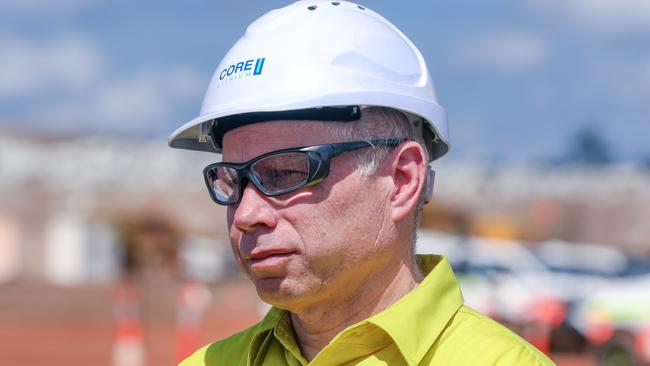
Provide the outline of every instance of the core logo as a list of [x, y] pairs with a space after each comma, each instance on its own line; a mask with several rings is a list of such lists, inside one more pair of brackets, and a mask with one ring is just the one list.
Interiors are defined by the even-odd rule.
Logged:
[[249, 77], [259, 75], [261, 75], [263, 70], [265, 58], [258, 58], [239, 62], [231, 65], [220, 72], [219, 77], [219, 81], [227, 81]]

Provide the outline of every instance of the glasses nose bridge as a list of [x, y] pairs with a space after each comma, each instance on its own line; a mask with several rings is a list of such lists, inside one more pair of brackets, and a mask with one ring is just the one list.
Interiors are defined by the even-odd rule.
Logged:
[[238, 173], [240, 176], [240, 185], [242, 190], [245, 188], [248, 182], [253, 182], [254, 186], [255, 185], [254, 181], [255, 181], [254, 175], [252, 170], [253, 164], [255, 162], [251, 162], [247, 163], [238, 169]]
[[[237, 205], [239, 210], [241, 210], [242, 206], [251, 207], [255, 207], [255, 210], [259, 210], [263, 203], [259, 201], [266, 201], [268, 196], [258, 184], [255, 179], [251, 175], [250, 178], [247, 174], [241, 178], [239, 186], [239, 197]], [[249, 187], [254, 191], [246, 193]]]
[[262, 195], [266, 195], [263, 188], [257, 180], [253, 172], [252, 167], [254, 166], [255, 160], [238, 169], [238, 174], [240, 174], [239, 192], [240, 196], [240, 201], [244, 194], [245, 190], [248, 185], [248, 183], [252, 183], [253, 187]]
[[255, 230], [255, 228], [264, 226], [272, 228], [277, 224], [275, 209], [273, 205], [265, 194], [261, 192], [253, 181], [252, 187], [248, 183], [252, 180], [244, 176], [240, 182], [240, 195], [236, 204], [232, 206], [234, 211], [233, 216], [233, 223], [239, 230], [249, 232]]

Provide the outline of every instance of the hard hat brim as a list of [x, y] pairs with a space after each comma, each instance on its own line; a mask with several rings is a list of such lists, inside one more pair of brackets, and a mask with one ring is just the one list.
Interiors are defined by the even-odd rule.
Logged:
[[281, 104], [269, 104], [254, 106], [235, 106], [205, 113], [183, 125], [171, 134], [168, 142], [170, 147], [217, 153], [221, 154], [221, 147], [212, 141], [210, 134], [213, 121], [221, 118], [252, 113], [291, 111], [314, 108], [351, 106], [352, 105], [377, 106], [393, 108], [419, 116], [425, 121], [435, 136], [431, 160], [437, 159], [446, 153], [450, 148], [448, 135], [448, 131], [436, 129], [435, 125], [442, 126], [447, 126], [447, 115], [445, 110], [441, 107], [430, 103], [426, 101], [400, 95], [383, 92], [371, 93], [365, 91], [356, 93], [321, 95], [315, 98], [306, 98], [300, 101], [287, 101]]

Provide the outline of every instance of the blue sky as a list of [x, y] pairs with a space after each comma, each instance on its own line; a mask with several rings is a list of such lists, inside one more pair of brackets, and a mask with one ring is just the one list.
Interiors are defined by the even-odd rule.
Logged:
[[[619, 159], [650, 157], [650, 26], [650, 2], [643, 0], [502, 0], [483, 2], [465, 0], [429, 1], [380, 1], [360, 2], [391, 20], [420, 48], [428, 62], [441, 102], [449, 112], [453, 150], [450, 157], [517, 160], [554, 158], [565, 154], [574, 133], [588, 126], [600, 130]], [[167, 134], [198, 113], [205, 88], [219, 60], [255, 18], [290, 1], [204, 1], [0, 0], [0, 128], [7, 130], [40, 131], [59, 133], [103, 133], [160, 139], [163, 144]]]

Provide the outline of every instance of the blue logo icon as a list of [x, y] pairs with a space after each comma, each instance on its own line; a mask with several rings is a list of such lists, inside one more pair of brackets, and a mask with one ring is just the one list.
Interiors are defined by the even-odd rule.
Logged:
[[262, 75], [265, 59], [266, 58], [259, 58], [255, 59], [251, 59], [233, 64], [226, 68], [221, 71], [219, 75], [219, 81], [227, 81], [249, 77], [258, 75]]

